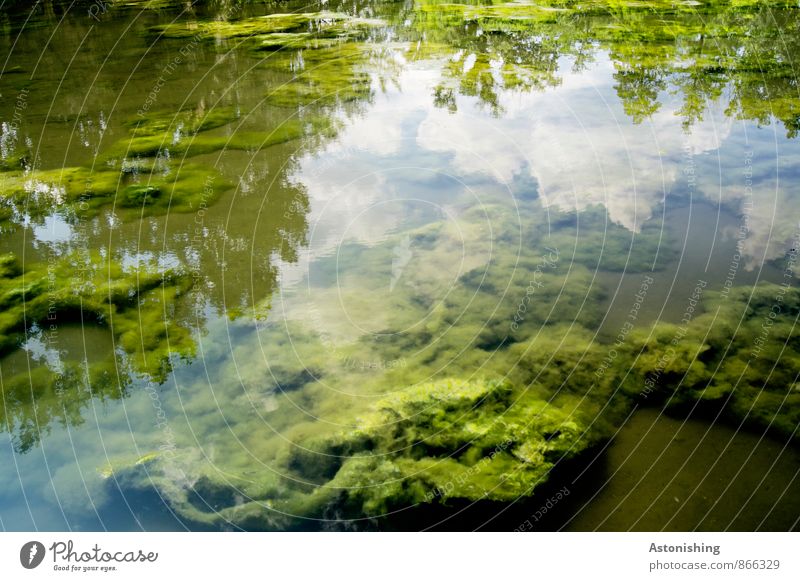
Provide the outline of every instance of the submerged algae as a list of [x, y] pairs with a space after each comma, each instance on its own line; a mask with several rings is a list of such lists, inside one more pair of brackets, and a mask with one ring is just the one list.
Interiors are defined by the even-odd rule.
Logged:
[[306, 137], [312, 137], [329, 134], [333, 123], [323, 118], [300, 119], [294, 118], [285, 121], [271, 131], [255, 132], [237, 131], [229, 135], [196, 134], [203, 129], [188, 135], [177, 135], [172, 131], [157, 131], [151, 124], [147, 124], [143, 135], [139, 135], [139, 127], [135, 128], [133, 137], [120, 140], [107, 149], [98, 159], [102, 162], [117, 159], [124, 159], [140, 157], [151, 158], [167, 154], [177, 157], [190, 157], [225, 150], [257, 151], [261, 149]]
[[294, 48], [315, 40], [324, 40], [333, 41], [362, 36], [366, 29], [384, 24], [382, 21], [356, 17], [342, 13], [323, 11], [319, 12], [274, 14], [236, 20], [193, 21], [156, 26], [151, 29], [153, 33], [165, 38], [197, 38], [210, 41], [231, 40], [244, 47], [256, 51], [283, 47]]
[[209, 130], [229, 124], [237, 117], [233, 111], [225, 109], [213, 110], [200, 115], [193, 111], [175, 113], [154, 113], [129, 121], [131, 137], [120, 139], [109, 146], [97, 157], [94, 165], [43, 170], [8, 171], [0, 173], [0, 201], [8, 208], [7, 217], [17, 214], [37, 215], [63, 207], [79, 215], [92, 215], [103, 207], [114, 204], [123, 211], [128, 208], [137, 210], [135, 216], [191, 211], [203, 203], [210, 204], [224, 191], [232, 187], [214, 167], [185, 161], [190, 157], [227, 150], [236, 150], [254, 153], [262, 149], [303, 138], [318, 139], [332, 135], [334, 127], [332, 122], [322, 117], [288, 119], [271, 131], [255, 132], [236, 131], [228, 135], [209, 134]]
[[504, 382], [443, 380], [402, 389], [376, 403], [370, 413], [360, 418], [358, 428], [305, 442], [303, 447], [295, 446], [279, 459], [285, 485], [234, 479], [213, 470], [201, 470], [203, 475], [191, 484], [177, 485], [168, 481], [168, 467], [154, 458], [146, 475], [134, 465], [117, 474], [126, 486], [139, 487], [153, 479], [175, 509], [186, 518], [206, 523], [226, 522], [250, 528], [289, 525], [290, 517], [319, 518], [332, 511], [347, 517], [378, 516], [390, 510], [419, 503], [445, 503], [449, 500], [508, 501], [530, 494], [548, 479], [549, 472], [558, 464], [571, 459], [603, 440], [597, 432], [589, 433], [581, 415], [530, 396]]
[[[783, 316], [796, 319], [800, 302], [798, 291], [773, 285], [757, 288], [748, 306], [748, 293], [742, 288], [707, 300], [706, 312], [682, 327], [660, 323], [648, 333], [633, 330], [608, 364], [612, 346], [598, 342], [590, 331], [559, 314], [544, 334], [534, 330], [545, 322], [554, 297], [531, 303], [533, 328], [488, 350], [463, 348], [484, 324], [464, 320], [465, 332], [440, 335], [435, 349], [418, 349], [432, 341], [433, 326], [406, 333], [405, 343], [390, 330], [385, 341], [367, 341], [340, 349], [338, 356], [353, 354], [383, 360], [399, 356], [407, 358], [406, 365], [375, 376], [375, 384], [366, 391], [386, 393], [367, 412], [356, 411], [357, 425], [343, 431], [299, 428], [289, 434], [265, 470], [251, 468], [250, 454], [233, 453], [212, 463], [190, 455], [178, 466], [192, 478], [178, 483], [171, 481], [170, 464], [155, 458], [144, 471], [134, 465], [115, 473], [123, 484], [135, 488], [154, 484], [180, 516], [201, 523], [252, 528], [291, 528], [304, 519], [373, 517], [422, 503], [507, 502], [532, 494], [553, 475], [554, 468], [607, 440], [635, 403], [680, 405], [706, 399], [724, 407], [730, 418], [772, 427], [780, 435], [795, 435], [797, 425], [796, 362], [798, 350], [790, 320], [782, 320], [770, 325], [770, 338], [786, 347], [783, 353], [760, 352], [748, 366], [746, 350], [753, 349], [778, 295]], [[340, 389], [349, 381], [365, 382], [355, 371], [326, 375], [322, 387], [315, 366], [328, 370], [333, 353], [307, 336], [296, 336], [303, 349], [294, 363], [282, 361], [266, 390], [291, 393], [292, 401], [318, 414], [314, 401], [332, 385]], [[429, 379], [439, 373], [482, 368], [485, 376], [505, 380]], [[745, 313], [744, 333], [733, 344], [733, 357], [725, 354], [732, 330], [740, 313]], [[556, 269], [541, 279], [556, 288], [565, 285]], [[460, 301], [442, 304], [440, 316], [452, 316]], [[713, 333], [707, 333], [717, 305], [722, 309]], [[769, 368], [788, 357], [785, 371]], [[655, 376], [659, 387], [642, 394]], [[271, 344], [277, 338], [272, 333], [261, 338]], [[498, 319], [509, 325], [508, 315], [502, 312]], [[431, 350], [450, 354], [431, 357]], [[477, 303], [477, 312], [488, 310]]]
[[0, 301], [3, 311], [0, 315], [0, 351], [6, 353], [17, 347], [30, 327], [35, 324], [53, 325], [60, 321], [86, 320], [92, 315], [98, 323], [108, 325], [119, 344], [130, 356], [134, 370], [163, 378], [167, 370], [170, 354], [191, 355], [194, 351], [194, 343], [188, 330], [177, 326], [170, 314], [176, 298], [188, 290], [189, 281], [185, 273], [173, 270], [158, 271], [144, 267], [126, 270], [118, 263], [96, 253], [90, 256], [69, 256], [44, 264], [27, 264], [23, 268], [14, 255], [4, 255], [1, 260]]
[[176, 112], [150, 112], [139, 114], [134, 118], [128, 120], [125, 124], [135, 136], [149, 136], [171, 134], [186, 134], [193, 135], [203, 131], [225, 126], [233, 122], [239, 118], [239, 114], [235, 109], [226, 107], [216, 107], [206, 112], [203, 108], [188, 109]]
[[138, 216], [172, 211], [185, 212], [197, 207], [201, 201], [209, 203], [231, 186], [215, 171], [199, 164], [185, 163], [174, 169], [158, 161], [141, 161], [121, 163], [121, 169], [99, 164], [96, 168], [78, 167], [3, 174], [0, 178], [0, 188], [4, 204], [28, 215], [39, 215], [63, 208], [82, 216], [93, 215], [100, 209], [114, 203], [122, 210], [136, 208]]
[[309, 46], [295, 53], [291, 52], [276, 55], [264, 64], [270, 68], [291, 73], [292, 78], [267, 93], [267, 101], [276, 106], [290, 108], [315, 104], [334, 104], [368, 100], [372, 95], [372, 77], [366, 70], [366, 65], [380, 55], [381, 51], [365, 43], [349, 42], [320, 47]]
[[90, 255], [78, 253], [42, 263], [27, 263], [24, 269], [14, 255], [0, 256], [0, 353], [3, 357], [42, 333], [48, 335], [45, 346], [52, 350], [51, 342], [73, 322], [80, 322], [82, 334], [93, 324], [109, 330], [112, 342], [119, 348], [102, 357], [86, 352], [76, 360], [64, 359], [58, 350], [54, 361], [32, 366], [28, 363], [17, 373], [9, 372], [15, 367], [4, 360], [0, 416], [18, 451], [25, 452], [34, 446], [56, 421], [65, 426], [82, 425], [84, 408], [93, 401], [126, 397], [134, 377], [146, 377], [163, 383], [176, 357], [191, 357], [195, 351], [195, 343], [189, 328], [179, 324], [174, 305], [177, 298], [188, 291], [190, 282], [187, 274], [174, 270], [158, 270], [146, 267], [124, 270], [120, 264], [97, 253]]
[[627, 394], [649, 404], [664, 402], [671, 407], [684, 408], [702, 404], [721, 409], [734, 421], [773, 431], [781, 437], [797, 439], [800, 422], [800, 392], [797, 381], [800, 370], [800, 334], [796, 328], [796, 321], [800, 311], [800, 290], [784, 285], [763, 283], [754, 288], [734, 288], [728, 292], [710, 293], [704, 304], [706, 312], [684, 326], [660, 324], [647, 337], [637, 332], [629, 354], [632, 372], [622, 385]]

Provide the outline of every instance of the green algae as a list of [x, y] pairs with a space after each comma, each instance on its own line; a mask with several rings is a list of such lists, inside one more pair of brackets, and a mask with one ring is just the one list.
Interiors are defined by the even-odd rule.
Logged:
[[582, 211], [562, 214], [553, 219], [552, 224], [554, 231], [547, 243], [558, 248], [561, 253], [569, 257], [570, 261], [585, 266], [593, 271], [600, 270], [612, 272], [651, 272], [661, 270], [679, 255], [673, 244], [669, 244], [661, 223], [656, 220], [648, 220], [641, 228], [639, 232], [633, 232], [623, 226], [610, 222], [606, 209], [594, 207]]
[[[323, 343], [301, 333], [282, 339], [277, 327], [262, 336], [270, 361], [286, 351], [286, 340], [301, 350], [294, 361], [278, 360], [266, 391], [285, 391], [308, 407], [309, 413], [327, 414], [313, 402], [324, 399], [325, 389], [317, 381], [342, 388], [349, 382], [365, 382], [356, 370], [324, 375], [314, 369], [330, 369], [331, 357], [407, 358], [407, 364], [376, 375], [370, 391], [386, 393], [366, 410], [338, 409], [342, 417], [356, 417], [352, 428], [336, 431], [297, 426], [276, 456], [269, 472], [253, 471], [241, 453], [209, 465], [190, 459], [180, 465], [198, 485], [174, 485], [163, 462], [155, 460], [145, 473], [133, 466], [120, 476], [127, 486], [140, 487], [153, 480], [178, 513], [201, 524], [228, 522], [248, 528], [293, 527], [292, 514], [308, 518], [376, 516], [418, 504], [447, 505], [454, 502], [507, 502], [532, 495], [552, 478], [557, 467], [606, 441], [634, 404], [667, 406], [678, 411], [695, 402], [716, 406], [732, 421], [767, 427], [779, 435], [796, 437], [800, 348], [791, 322], [800, 311], [800, 293], [777, 285], [762, 285], [752, 294], [743, 288], [707, 297], [705, 312], [684, 326], [662, 323], [649, 330], [633, 330], [621, 345], [602, 344], [582, 325], [567, 324], [570, 316], [557, 315], [546, 333], [523, 332], [513, 340], [486, 346], [493, 354], [464, 346], [481, 331], [483, 320], [463, 319], [454, 333], [440, 337], [435, 348], [450, 354], [432, 358], [430, 350], [417, 352], [438, 328], [436, 324], [402, 336], [389, 330], [386, 340], [362, 342], [333, 354]], [[488, 376], [506, 380], [426, 379], [435, 370], [480, 369]], [[751, 354], [780, 295], [781, 318], [770, 325], [773, 350]], [[531, 309], [530, 321], [546, 322], [550, 299]], [[455, 321], [462, 299], [441, 306], [438, 314]], [[740, 332], [730, 339], [740, 313], [747, 314]], [[475, 311], [486, 314], [486, 306], [478, 303]], [[259, 385], [257, 374], [247, 384]], [[507, 312], [499, 316], [508, 325]]]
[[230, 124], [239, 118], [239, 114], [234, 108], [222, 107], [216, 107], [208, 111], [191, 109], [175, 112], [167, 112], [163, 111], [140, 113], [134, 118], [128, 120], [125, 124], [135, 136], [151, 136], [172, 134], [176, 131], [191, 135]]
[[[711, 378], [728, 340], [721, 334], [705, 340], [701, 332], [709, 317], [698, 319], [664, 366], [661, 361], [681, 328], [661, 323], [651, 334], [632, 334], [628, 349], [600, 379], [595, 375], [610, 350], [582, 328], [597, 325], [600, 289], [590, 286], [594, 269], [648, 272], [660, 235], [657, 224], [634, 235], [614, 225], [601, 237], [597, 225], [602, 213], [563, 217], [553, 237], [533, 237], [528, 247], [545, 254], [544, 241], [558, 249], [564, 263], [539, 275], [532, 307], [514, 329], [508, 330], [540, 257], [526, 257], [518, 264], [502, 258], [491, 263], [487, 281], [483, 269], [472, 269], [457, 280], [458, 290], [436, 309], [421, 333], [347, 346], [343, 355], [360, 355], [383, 361], [407, 358], [405, 369], [391, 371], [386, 379], [363, 389], [400, 391], [380, 402], [355, 432], [296, 440], [313, 451], [284, 450], [281, 468], [307, 484], [287, 487], [271, 474], [255, 473], [243, 454], [220, 461], [226, 477], [195, 459], [189, 463], [197, 480], [189, 487], [169, 482], [168, 473], [156, 483], [181, 513], [199, 521], [286, 525], [271, 509], [318, 517], [341, 506], [347, 515], [374, 515], [411, 503], [483, 498], [488, 489], [497, 501], [527, 495], [546, 479], [563, 448], [549, 449], [553, 426], [577, 409], [584, 418], [593, 418], [611, 401], [618, 412], [636, 402], [681, 407], [699, 402], [722, 406], [734, 421], [744, 419], [787, 435], [796, 427], [796, 364], [773, 370], [767, 364], [787, 356], [784, 352], [763, 352], [748, 368], [729, 359], [723, 373]], [[601, 37], [615, 60], [619, 93], [630, 116], [640, 122], [656, 111], [665, 73], [686, 83], [686, 117], [701, 119], [704, 96], [719, 90], [719, 81], [736, 72], [743, 79], [736, 105], [746, 109], [735, 114], [767, 123], [773, 118], [769, 100], [759, 99], [759, 65], [751, 61], [731, 64], [720, 58], [748, 28], [713, 22], [703, 29], [690, 10], [679, 8], [681, 19], [658, 29], [653, 22], [623, 14], [621, 23], [588, 37], [572, 27], [562, 32], [572, 42]], [[95, 177], [77, 171], [63, 188], [68, 197], [93, 181], [98, 204], [115, 195], [118, 205], [162, 211], [164, 200], [172, 199], [157, 182], [158, 156], [165, 153], [189, 155], [223, 150], [217, 136], [199, 136], [197, 148], [170, 149], [175, 129], [183, 122], [186, 144], [200, 132], [228, 125], [223, 114], [218, 125], [195, 125], [191, 115], [175, 124], [168, 113], [131, 124], [131, 139], [155, 138], [134, 143], [145, 152], [131, 159], [119, 152], [112, 157], [119, 164]], [[552, 46], [541, 49], [542, 58], [527, 68], [509, 59], [517, 55], [492, 45], [500, 35], [536, 31], [531, 22], [550, 23], [561, 11], [524, 19], [496, 9], [481, 16], [481, 30], [498, 32], [465, 74], [466, 53], [454, 59], [439, 93], [443, 107], [454, 108], [454, 91], [476, 97], [498, 115], [500, 90], [537, 88], [557, 83], [556, 69], [548, 59], [557, 53]], [[271, 102], [285, 107], [369, 98], [365, 80], [350, 93], [347, 84], [364, 72], [324, 70], [324, 63], [349, 43], [317, 45], [301, 49], [307, 63]], [[314, 382], [329, 365], [330, 354], [309, 335], [299, 336], [301, 354], [290, 360], [281, 359], [291, 342], [269, 344], [266, 349], [274, 371], [272, 378], [253, 376], [250, 381], [268, 391], [283, 390], [297, 394], [309, 408], [323, 391]], [[516, 429], [513, 451], [472, 447], [473, 440], [496, 443], [503, 427], [486, 426], [490, 418], [505, 417], [503, 410], [523, 387], [536, 392], [521, 400], [521, 414], [543, 417], [542, 428]], [[150, 306], [144, 318], [117, 317], [120, 344], [133, 353], [140, 344], [158, 351], [166, 332], [140, 337], [136, 325], [159, 326], [158, 309]], [[772, 287], [756, 294], [759, 298], [734, 350], [747, 360], [779, 289]], [[509, 375], [510, 383], [451, 380], [422, 384], [432, 395], [406, 387], [440, 367], [468, 371], [488, 362], [487, 377]], [[695, 53], [698, 43], [682, 39], [703, 34], [720, 44], [724, 32], [734, 39], [730, 44], [701, 51], [687, 72], [661, 65]], [[736, 321], [747, 303], [744, 289], [708, 302], [707, 310], [728, 303], [723, 320]], [[307, 33], [277, 32], [261, 43], [306, 43]], [[791, 92], [780, 86], [768, 94], [783, 94], [786, 107], [778, 117], [791, 121], [796, 112]], [[416, 358], [407, 354], [456, 324], [460, 327]], [[129, 460], [120, 462], [113, 476], [146, 475], [141, 465]], [[772, 326], [771, 337], [796, 348], [790, 326]], [[422, 43], [420, 50], [434, 56], [451, 56], [451, 44]], [[423, 278], [407, 272], [413, 291], [428, 301]], [[476, 315], [459, 318], [459, 309], [476, 294]], [[54, 174], [41, 181], [58, 192], [63, 185]], [[437, 239], [431, 231], [416, 234], [415, 245]], [[274, 67], [291, 72], [294, 61], [275, 59]], [[331, 81], [315, 81], [316, 67], [334, 75]], [[338, 387], [367, 382], [349, 373]], [[500, 69], [493, 68], [491, 55], [509, 55]], [[163, 469], [164, 458], [150, 458], [146, 469]], [[498, 299], [509, 279], [514, 283], [499, 310]], [[239, 490], [257, 500], [235, 506]], [[399, 319], [385, 329], [390, 336], [404, 329]], [[581, 266], [566, 277], [565, 268], [573, 258]], [[556, 404], [542, 407], [558, 385]], [[355, 68], [365, 61], [356, 56], [345, 63]], [[655, 392], [641, 395], [657, 375]], [[565, 442], [575, 438], [574, 428], [567, 426]], [[639, 44], [625, 51], [625, 36]], [[581, 228], [577, 243], [573, 230], [579, 219]], [[162, 310], [175, 298], [167, 291]], [[399, 434], [387, 426], [398, 423], [404, 427]], [[618, 385], [624, 385], [624, 398], [614, 394]], [[600, 440], [605, 432], [597, 429], [590, 437]], [[502, 474], [521, 474], [506, 483]], [[495, 314], [484, 328], [485, 313]], [[25, 392], [22, 379], [14, 393]], [[564, 330], [573, 321], [579, 331]], [[635, 370], [623, 383], [622, 373]], [[650, 9], [644, 2], [631, 7]], [[196, 497], [211, 500], [206, 507]], [[494, 70], [505, 71], [499, 81]], [[23, 421], [31, 426], [39, 417]], [[471, 421], [461, 427], [461, 416]]]
[[[296, 514], [319, 518], [331, 510], [343, 515], [380, 515], [391, 509], [418, 503], [446, 503], [454, 500], [507, 501], [528, 495], [545, 482], [556, 464], [571, 460], [603, 440], [598, 433], [588, 437], [582, 417], [548, 402], [526, 396], [506, 383], [495, 381], [466, 381], [450, 379], [404, 388], [378, 401], [369, 413], [359, 418], [357, 429], [306, 441], [303, 447], [294, 447], [279, 460], [291, 476], [288, 486], [224, 479], [203, 468], [200, 477], [192, 487], [175, 486], [159, 475], [159, 459], [154, 459], [147, 473], [167, 495], [173, 507], [187, 518], [206, 523], [225, 521], [256, 528], [287, 524], [287, 515]], [[144, 473], [133, 465], [114, 472], [127, 486], [142, 486]], [[235, 496], [251, 498], [249, 502], [234, 503]], [[200, 494], [205, 502], [197, 503], [194, 494]]]
[[322, 117], [310, 119], [288, 119], [271, 131], [255, 132], [237, 131], [228, 135], [196, 134], [203, 129], [199, 129], [193, 134], [177, 136], [171, 131], [156, 132], [151, 125], [146, 125], [145, 135], [138, 135], [138, 128], [134, 129], [134, 137], [119, 140], [103, 152], [98, 159], [99, 163], [117, 159], [141, 158], [154, 158], [168, 153], [170, 157], [191, 157], [226, 150], [255, 152], [261, 149], [307, 137], [312, 137], [326, 134], [331, 129], [331, 123]]
[[800, 391], [795, 380], [800, 372], [800, 341], [794, 322], [800, 311], [800, 293], [796, 288], [764, 282], [753, 289], [735, 288], [727, 292], [710, 293], [704, 304], [705, 313], [687, 325], [679, 326], [661, 324], [646, 338], [638, 334], [628, 356], [636, 359], [632, 366], [632, 375], [623, 383], [623, 389], [631, 396], [647, 403], [665, 402], [670, 406], [680, 409], [700, 404], [721, 409], [734, 421], [773, 431], [782, 437], [798, 438]]
[[0, 190], [6, 203], [24, 210], [31, 215], [39, 215], [51, 212], [54, 208], [69, 208], [78, 216], [91, 216], [104, 207], [114, 204], [123, 211], [133, 209], [137, 210], [136, 216], [165, 213], [169, 211], [190, 212], [202, 203], [211, 203], [223, 192], [232, 186], [215, 171], [203, 165], [186, 163], [163, 172], [161, 165], [151, 162], [121, 164], [121, 170], [101, 164], [95, 168], [79, 167], [2, 174], [0, 178]]
[[14, 255], [3, 255], [0, 283], [0, 303], [4, 307], [0, 319], [0, 351], [7, 353], [19, 345], [31, 325], [38, 324], [46, 326], [69, 320], [94, 320], [109, 327], [118, 342], [129, 355], [134, 369], [160, 378], [164, 378], [172, 353], [190, 357], [194, 349], [194, 343], [187, 329], [176, 326], [169, 313], [175, 300], [189, 289], [188, 277], [179, 271], [167, 270], [160, 272], [143, 267], [126, 270], [119, 264], [96, 255], [67, 257], [44, 264], [26, 264], [23, 269]]
[[372, 95], [372, 76], [363, 69], [377, 52], [366, 44], [348, 42], [326, 47], [313, 47], [305, 48], [296, 55], [291, 53], [272, 58], [265, 65], [271, 68], [292, 73], [291, 79], [277, 86], [266, 95], [267, 102], [276, 106], [291, 108], [316, 104], [339, 104], [357, 101], [368, 101]]
[[4, 361], [0, 414], [18, 452], [27, 452], [51, 429], [51, 424], [73, 427], [82, 425], [84, 409], [95, 402], [119, 399], [128, 396], [134, 377], [146, 377], [155, 382], [164, 382], [177, 358], [191, 358], [195, 352], [195, 342], [189, 328], [181, 324], [176, 316], [176, 303], [190, 288], [189, 276], [177, 270], [158, 270], [144, 266], [125, 269], [117, 262], [94, 254], [76, 253], [41, 263], [27, 262], [23, 267], [14, 255], [7, 254], [0, 257], [0, 355], [5, 356], [16, 351], [30, 337], [42, 332], [55, 336], [74, 322], [80, 322], [82, 334], [85, 328], [94, 325], [107, 329], [117, 350], [99, 358], [88, 353], [80, 360], [60, 359], [56, 363], [23, 366], [24, 370], [12, 374]]
[[163, 452], [151, 452], [132, 459], [116, 459], [97, 469], [99, 475], [104, 479], [114, 478], [118, 474], [126, 472], [138, 467], [147, 465], [153, 463], [163, 456]]
[[370, 28], [384, 25], [382, 21], [356, 17], [342, 13], [323, 11], [319, 12], [274, 14], [236, 20], [191, 21], [157, 26], [150, 31], [162, 38], [194, 38], [208, 41], [233, 40], [239, 45], [255, 51], [280, 48], [297, 48], [315, 40], [342, 40], [361, 36]]
[[[168, 211], [185, 212], [196, 210], [202, 203], [209, 204], [216, 200], [222, 192], [232, 187], [214, 168], [204, 164], [185, 162], [186, 158], [228, 150], [255, 153], [263, 149], [301, 139], [319, 140], [334, 133], [333, 124], [325, 118], [289, 119], [270, 131], [257, 132], [237, 131], [227, 135], [210, 134], [210, 130], [227, 125], [237, 117], [231, 110], [221, 110], [197, 116], [193, 111], [174, 115], [155, 113], [129, 121], [132, 136], [115, 141], [99, 155], [93, 165], [44, 170], [7, 171], [0, 173], [0, 197], [7, 208], [17, 207], [17, 213], [42, 214], [58, 207], [68, 208], [78, 215], [88, 216], [113, 203], [124, 212], [126, 208], [140, 211], [136, 215], [162, 214]], [[9, 209], [8, 218], [14, 213]]]

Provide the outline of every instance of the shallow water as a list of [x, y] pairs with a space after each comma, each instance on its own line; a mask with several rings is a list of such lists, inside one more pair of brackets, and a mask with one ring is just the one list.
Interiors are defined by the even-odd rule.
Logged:
[[[800, 105], [790, 66], [797, 54], [795, 9], [717, 5], [662, 15], [629, 10], [518, 19], [482, 14], [472, 18], [429, 2], [325, 6], [373, 22], [349, 23], [347, 39], [324, 37], [329, 16], [306, 25], [316, 36], [258, 52], [252, 36], [226, 36], [225, 28], [195, 38], [217, 15], [244, 19], [276, 8], [114, 9], [95, 21], [84, 9], [3, 15], [4, 74], [0, 77], [4, 201], [0, 246], [55, 289], [84, 288], [80, 264], [98, 264], [84, 307], [5, 331], [13, 342], [0, 362], [5, 420], [0, 477], [0, 526], [7, 530], [362, 528], [517, 528], [541, 497], [512, 502], [504, 489], [486, 505], [474, 491], [432, 508], [430, 491], [452, 483], [436, 471], [458, 451], [423, 446], [410, 453], [400, 439], [375, 443], [367, 455], [402, 459], [366, 482], [345, 480], [338, 460], [327, 473], [329, 458], [365, 454], [343, 434], [359, 434], [381, 401], [446, 377], [481, 382], [505, 377], [513, 386], [506, 416], [541, 400], [575, 423], [577, 459], [560, 448], [545, 454], [555, 466], [551, 479], [534, 471], [525, 484], [556, 486], [589, 465], [613, 475], [607, 484], [580, 485], [586, 508], [573, 499], [560, 518], [573, 530], [795, 528], [800, 509], [796, 488], [797, 358], [794, 262], [800, 204], [797, 127]], [[723, 396], [698, 398], [714, 412], [678, 430], [674, 419], [652, 416], [668, 402], [683, 410], [695, 396], [647, 397], [633, 383], [654, 376], [634, 371], [674, 335], [683, 318], [695, 329], [661, 383], [680, 385], [693, 375], [678, 364], [693, 357], [724, 384], [746, 349], [717, 350], [730, 371], [700, 348], [703, 337], [739, 337], [748, 346], [762, 315], [747, 299], [764, 281], [787, 285], [787, 298], [766, 341], [772, 351], [752, 361], [755, 375], [775, 361], [786, 377], [744, 379], [779, 403]], [[317, 501], [321, 491], [374, 489], [382, 502]], [[485, 393], [460, 412], [442, 413], [453, 426], [480, 424]], [[106, 313], [99, 282], [118, 278], [128, 298]], [[93, 177], [93, 192], [82, 178], [59, 189], [63, 175], [43, 172], [78, 167]], [[180, 282], [142, 291], [144, 272], [172, 273]], [[732, 434], [743, 418], [748, 431], [776, 423], [764, 443], [747, 431]], [[606, 385], [589, 384], [602, 360], [611, 360]], [[492, 474], [473, 469], [469, 476], [495, 491]], [[536, 463], [518, 448], [512, 473]], [[649, 406], [621, 428], [633, 401]], [[763, 483], [751, 482], [751, 464], [771, 473]], [[648, 494], [628, 495], [631, 481], [647, 487]], [[50, 275], [49, 265], [65, 262], [66, 274]], [[53, 295], [49, 302], [61, 309], [70, 295]], [[476, 516], [445, 520], [468, 506]], [[188, 185], [168, 190], [174, 176], [184, 176]], [[619, 357], [609, 357], [624, 328]], [[405, 481], [403, 493], [381, 489]], [[282, 5], [281, 12], [320, 9]], [[302, 459], [317, 456], [319, 471]], [[110, 179], [111, 196], [99, 192]]]
[[738, 431], [734, 427], [690, 419], [676, 419], [664, 416], [653, 410], [643, 410], [633, 416], [610, 448], [606, 478], [599, 490], [595, 490], [564, 526], [566, 530], [598, 530], [621, 531], [637, 530], [776, 531], [795, 530], [798, 524], [792, 498], [797, 496], [797, 451], [758, 434]]

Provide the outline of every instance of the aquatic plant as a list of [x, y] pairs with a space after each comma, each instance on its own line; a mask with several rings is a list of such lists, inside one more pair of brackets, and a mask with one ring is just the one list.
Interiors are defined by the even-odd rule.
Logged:
[[[183, 517], [207, 523], [226, 522], [252, 527], [287, 526], [291, 515], [317, 518], [334, 509], [344, 515], [379, 515], [393, 508], [421, 503], [446, 503], [454, 499], [508, 501], [530, 494], [546, 481], [553, 468], [601, 442], [604, 436], [588, 432], [581, 415], [527, 395], [506, 383], [493, 381], [443, 380], [402, 389], [378, 401], [369, 413], [358, 419], [358, 428], [307, 441], [288, 450], [279, 461], [284, 484], [278, 488], [270, 477], [260, 484], [228, 479], [215, 471], [202, 469], [194, 484], [182, 487], [165, 482], [167, 464], [154, 457], [147, 470]], [[143, 472], [131, 465], [126, 472], [115, 469], [115, 474], [126, 486], [143, 486]]]
[[197, 208], [201, 202], [211, 203], [224, 191], [232, 186], [215, 171], [205, 165], [186, 163], [164, 172], [153, 162], [142, 162], [135, 165], [138, 171], [131, 172], [132, 163], [122, 164], [122, 169], [101, 165], [95, 168], [83, 167], [72, 167], [50, 170], [36, 170], [28, 172], [6, 172], [0, 178], [0, 194], [7, 207], [16, 208], [20, 214], [24, 210], [29, 215], [40, 215], [51, 212], [54, 208], [68, 210], [76, 215], [85, 217], [94, 215], [102, 208], [115, 204], [122, 213], [127, 209], [136, 209], [135, 216], [155, 214], [168, 211], [185, 212]]
[[109, 327], [118, 343], [128, 354], [135, 370], [163, 379], [169, 368], [169, 360], [173, 354], [191, 356], [195, 347], [189, 331], [176, 325], [173, 316], [175, 299], [189, 289], [188, 275], [176, 270], [156, 270], [145, 267], [126, 269], [113, 259], [101, 257], [99, 253], [87, 255], [80, 253], [45, 263], [28, 263], [22, 266], [13, 254], [4, 255], [0, 261], [0, 304], [4, 310], [0, 314], [0, 351], [6, 353], [18, 347], [28, 329], [37, 324], [45, 326], [71, 320], [94, 321]]
[[[176, 136], [174, 132], [169, 130], [159, 132], [155, 129], [156, 123], [143, 124], [141, 136], [139, 126], [134, 126], [133, 137], [117, 141], [98, 157], [99, 163], [115, 160], [141, 157], [146, 158], [154, 158], [167, 152], [173, 157], [182, 158], [212, 153], [223, 150], [239, 150], [255, 152], [261, 149], [309, 136], [324, 135], [330, 131], [332, 124], [324, 118], [294, 119], [287, 119], [271, 131], [256, 132], [238, 131], [225, 135], [198, 134], [202, 129], [197, 129], [194, 133]], [[201, 128], [204, 119], [197, 122]]]
[[298, 53], [288, 52], [280, 53], [267, 60], [265, 64], [268, 68], [291, 73], [291, 78], [270, 90], [266, 96], [268, 103], [281, 107], [293, 108], [299, 106], [337, 104], [369, 100], [372, 95], [372, 77], [367, 70], [367, 65], [375, 65], [372, 61], [381, 51], [366, 43], [347, 42], [326, 46], [305, 46]]
[[189, 21], [156, 26], [151, 29], [152, 33], [164, 38], [196, 38], [209, 41], [229, 40], [244, 48], [257, 51], [281, 48], [298, 48], [314, 40], [329, 41], [338, 41], [363, 35], [364, 29], [384, 25], [382, 21], [356, 17], [343, 13], [323, 11], [302, 13], [279, 13], [234, 20]]
[[723, 410], [732, 420], [771, 430], [782, 437], [797, 438], [800, 421], [800, 394], [797, 379], [800, 374], [800, 338], [795, 323], [800, 310], [800, 290], [787, 286], [765, 283], [752, 288], [735, 288], [728, 292], [709, 292], [704, 304], [705, 313], [684, 326], [661, 324], [645, 337], [638, 331], [628, 354], [632, 359], [631, 374], [622, 385], [627, 394], [647, 404], [666, 402], [670, 406], [684, 408], [702, 404]]

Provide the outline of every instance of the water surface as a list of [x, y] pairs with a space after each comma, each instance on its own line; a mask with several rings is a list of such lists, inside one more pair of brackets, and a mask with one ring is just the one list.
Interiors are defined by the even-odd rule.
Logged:
[[[796, 433], [800, 396], [795, 265], [800, 209], [796, 9], [777, 3], [667, 7], [467, 5], [420, 2], [289, 5], [120, 7], [93, 18], [86, 7], [3, 11], [2, 145], [0, 252], [15, 255], [3, 263], [3, 415], [0, 526], [8, 530], [517, 528], [563, 485], [576, 490], [546, 527], [579, 530], [787, 530], [798, 526]], [[686, 424], [675, 418], [696, 407], [704, 415]], [[574, 480], [588, 469], [598, 481]]]

